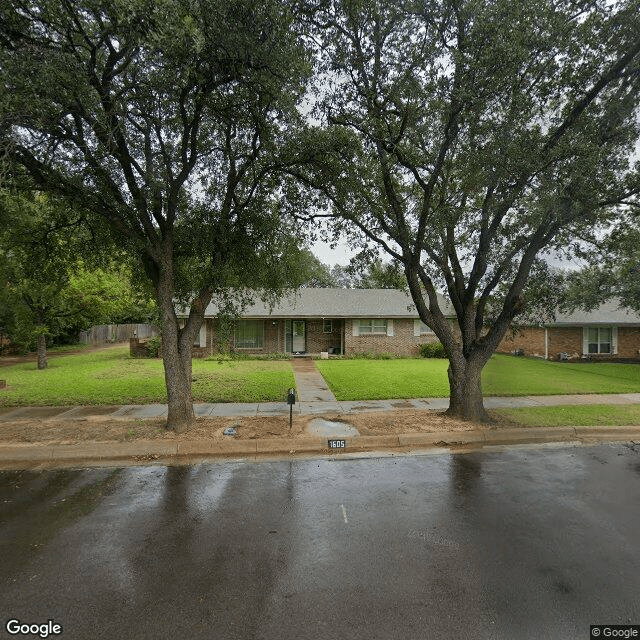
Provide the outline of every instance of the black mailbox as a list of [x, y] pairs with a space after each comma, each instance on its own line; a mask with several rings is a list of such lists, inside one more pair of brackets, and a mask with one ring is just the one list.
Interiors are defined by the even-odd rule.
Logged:
[[288, 391], [287, 399], [287, 403], [290, 405], [294, 405], [296, 402], [296, 396], [295, 389], [291, 388]]

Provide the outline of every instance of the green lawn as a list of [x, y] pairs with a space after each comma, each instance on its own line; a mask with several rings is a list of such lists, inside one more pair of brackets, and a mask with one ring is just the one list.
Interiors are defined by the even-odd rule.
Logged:
[[[543, 361], [496, 354], [486, 366], [483, 372], [483, 390], [485, 395], [505, 396], [640, 392], [640, 365], [634, 364], [600, 363], [575, 364]], [[449, 393], [447, 374], [448, 361], [436, 359], [362, 360], [317, 360], [316, 364], [338, 400], [353, 400], [431, 397], [447, 397]]]
[[[140, 404], [167, 401], [162, 363], [159, 359], [133, 359], [128, 356], [128, 347], [117, 347], [103, 351], [51, 358], [46, 370], [38, 371], [34, 362], [0, 368], [0, 378], [7, 380], [8, 389], [0, 391], [0, 406], [40, 405], [109, 404]], [[289, 361], [236, 361], [221, 363], [199, 359], [193, 359], [193, 396], [195, 401], [216, 402], [251, 402], [284, 400], [288, 388], [296, 386]]]
[[570, 363], [554, 362], [496, 354], [486, 366], [483, 372], [483, 388], [485, 395], [515, 396], [526, 395], [552, 395], [596, 393], [619, 393], [640, 392], [640, 364], [604, 363]]
[[[98, 404], [116, 404], [166, 402], [162, 362], [157, 359], [131, 359], [128, 354], [128, 347], [117, 347], [101, 351], [51, 358], [47, 370], [37, 371], [35, 362], [0, 368], [0, 378], [7, 380], [8, 389], [0, 391], [0, 406]], [[506, 396], [586, 393], [611, 393], [640, 392], [640, 365], [599, 363], [585, 364], [559, 363], [497, 355], [486, 365], [483, 376], [484, 395], [502, 395]], [[355, 400], [430, 397], [448, 397], [447, 371], [447, 360], [429, 359], [364, 360], [319, 360], [315, 363], [339, 400]], [[196, 401], [215, 402], [251, 402], [284, 400], [287, 388], [295, 386], [290, 361], [239, 360], [222, 363], [196, 359], [193, 363], [193, 396]]]
[[338, 400], [363, 400], [401, 398], [440, 397], [448, 397], [449, 391], [447, 376], [448, 361], [441, 359], [406, 359], [388, 360], [347, 359], [343, 360], [317, 360], [315, 364]]
[[570, 406], [536, 407], [492, 410], [492, 412], [520, 425], [529, 427], [536, 426], [546, 427], [565, 426], [605, 426], [628, 425], [640, 425], [640, 405], [571, 405]]

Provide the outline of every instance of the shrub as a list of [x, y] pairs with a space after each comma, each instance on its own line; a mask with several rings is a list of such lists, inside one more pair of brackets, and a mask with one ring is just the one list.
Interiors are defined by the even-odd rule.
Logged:
[[148, 356], [153, 358], [158, 357], [159, 352], [161, 345], [161, 336], [152, 336], [146, 343]]
[[358, 352], [344, 356], [338, 356], [338, 358], [349, 359], [383, 360], [397, 359], [408, 358], [412, 356], [400, 355], [394, 354], [390, 352], [375, 353], [371, 351], [366, 351], [364, 352]]
[[269, 353], [262, 355], [258, 356], [259, 359], [268, 360], [291, 360], [291, 354], [280, 352], [275, 352], [273, 353]]
[[421, 344], [419, 347], [420, 356], [426, 358], [447, 358], [443, 345], [439, 342], [430, 342], [432, 343]]

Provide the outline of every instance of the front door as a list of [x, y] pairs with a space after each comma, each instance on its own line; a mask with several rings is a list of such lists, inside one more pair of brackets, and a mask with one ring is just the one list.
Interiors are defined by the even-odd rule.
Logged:
[[305, 352], [306, 348], [305, 331], [305, 320], [292, 320], [292, 350], [294, 353], [301, 352]]

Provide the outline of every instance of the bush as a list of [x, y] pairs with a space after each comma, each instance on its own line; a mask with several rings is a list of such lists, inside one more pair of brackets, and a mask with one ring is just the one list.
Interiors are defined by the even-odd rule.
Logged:
[[375, 353], [371, 351], [367, 351], [365, 352], [358, 352], [351, 354], [343, 356], [337, 356], [338, 358], [345, 359], [355, 359], [378, 360], [384, 360], [397, 359], [410, 358], [411, 356], [404, 355], [387, 352]]
[[154, 358], [158, 356], [161, 344], [161, 336], [153, 336], [147, 340], [146, 344], [148, 355], [148, 357]]
[[426, 358], [447, 358], [443, 345], [439, 342], [433, 342], [431, 343], [421, 344], [419, 347], [420, 356]]

